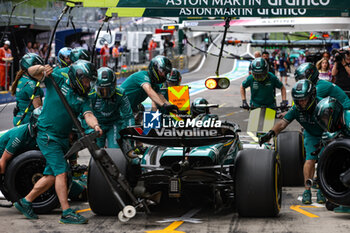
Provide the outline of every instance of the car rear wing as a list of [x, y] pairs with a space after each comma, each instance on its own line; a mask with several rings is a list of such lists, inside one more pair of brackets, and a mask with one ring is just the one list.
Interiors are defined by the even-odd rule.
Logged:
[[142, 127], [129, 127], [124, 129], [119, 132], [121, 136], [127, 139], [131, 139], [139, 141], [147, 144], [163, 146], [170, 147], [196, 147], [210, 145], [218, 143], [224, 142], [235, 139], [237, 136], [235, 127], [228, 125], [224, 125], [220, 127], [215, 127], [207, 128], [203, 127], [199, 128], [198, 127], [184, 128], [166, 128], [150, 129], [145, 135]]

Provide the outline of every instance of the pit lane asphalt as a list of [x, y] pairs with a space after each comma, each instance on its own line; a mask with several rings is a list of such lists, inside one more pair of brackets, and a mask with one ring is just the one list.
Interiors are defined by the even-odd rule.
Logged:
[[[281, 212], [277, 218], [240, 218], [233, 209], [216, 214], [208, 203], [203, 202], [198, 206], [180, 205], [176, 203], [170, 203], [165, 207], [154, 211], [148, 216], [140, 212], [127, 223], [120, 223], [116, 217], [96, 216], [89, 208], [88, 203], [71, 202], [71, 206], [80, 210], [82, 215], [89, 219], [89, 225], [64, 225], [58, 223], [61, 213], [60, 209], [56, 209], [52, 213], [39, 216], [40, 220], [28, 220], [14, 208], [0, 208], [0, 233], [5, 232], [148, 232], [152, 233], [171, 232], [184, 232], [188, 233], [209, 232], [215, 233], [224, 232], [313, 232], [317, 233], [324, 232], [350, 232], [350, 214], [336, 214], [326, 210], [325, 206], [316, 204], [304, 206], [299, 199], [303, 191], [303, 187], [283, 187]], [[241, 102], [239, 87], [244, 77], [231, 82], [230, 88], [225, 90], [204, 91], [191, 97], [192, 101], [196, 97], [204, 97], [211, 103], [218, 103], [221, 107], [217, 109], [213, 109], [212, 113], [219, 115], [222, 120], [234, 121], [240, 125], [244, 136], [247, 126], [248, 112], [239, 108]], [[217, 60], [208, 58], [203, 65], [201, 71], [184, 75], [183, 79], [185, 83], [203, 79], [214, 74]], [[0, 115], [0, 130], [12, 128], [12, 110], [15, 105], [9, 104]], [[223, 60], [221, 73], [229, 72], [233, 65], [233, 60]], [[88, 164], [90, 157], [88, 153], [82, 152], [78, 161], [83, 164]], [[299, 130], [300, 126], [296, 123], [292, 123], [286, 130]], [[286, 88], [289, 90], [294, 82], [290, 77], [288, 81], [291, 86]], [[277, 103], [281, 101], [277, 90]], [[313, 190], [313, 197], [316, 197], [316, 190]], [[290, 91], [287, 95], [291, 103]], [[249, 96], [249, 90], [246, 95]]]

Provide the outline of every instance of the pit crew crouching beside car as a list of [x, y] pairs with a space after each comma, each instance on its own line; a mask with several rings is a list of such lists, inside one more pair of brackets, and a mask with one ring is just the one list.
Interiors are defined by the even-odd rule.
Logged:
[[[266, 107], [274, 109], [276, 108], [275, 89], [277, 88], [281, 89], [282, 100], [281, 105], [281, 109], [287, 109], [288, 102], [286, 99], [286, 89], [282, 83], [275, 75], [269, 72], [268, 64], [266, 60], [262, 58], [257, 58], [251, 62], [251, 66], [252, 74], [247, 77], [243, 82], [240, 87], [240, 91], [242, 100], [242, 108], [246, 109], [253, 108]], [[245, 89], [249, 87], [250, 87], [251, 91], [250, 107], [246, 100], [246, 94]]]
[[350, 109], [350, 100], [349, 98], [343, 90], [338, 86], [337, 85], [325, 80], [319, 79], [319, 73], [316, 66], [314, 64], [310, 63], [302, 63], [296, 70], [294, 75], [295, 77], [296, 82], [303, 79], [307, 79], [309, 80], [315, 85], [317, 97], [322, 98], [328, 97], [329, 96], [335, 98], [340, 102], [341, 102], [345, 110], [346, 109]]
[[[331, 137], [335, 135], [339, 135], [342, 137], [350, 138], [350, 110], [344, 110], [343, 105], [336, 99], [332, 97], [328, 97], [321, 100], [317, 105], [315, 111], [316, 115], [316, 119], [319, 125], [327, 132], [332, 133]], [[350, 213], [350, 207], [342, 206], [334, 208], [334, 212], [339, 213]]]
[[[311, 154], [317, 150], [316, 144], [318, 146], [324, 131], [318, 124], [316, 120], [314, 110], [319, 100], [316, 96], [316, 88], [310, 80], [304, 79], [297, 82], [292, 89], [292, 97], [295, 104], [292, 107], [283, 118], [283, 119], [276, 123], [270, 131], [259, 138], [260, 145], [263, 143], [268, 142], [272, 137], [276, 136], [291, 123], [294, 119], [297, 120], [304, 129], [304, 144], [306, 156], [306, 160], [303, 168], [304, 173], [305, 189], [302, 200], [303, 204], [311, 204], [311, 190], [306, 184], [308, 179], [313, 179], [315, 171], [315, 164], [318, 159], [318, 155]], [[325, 203], [325, 199], [321, 191], [318, 189], [317, 196], [317, 203]]]
[[[103, 131], [102, 137], [97, 138], [97, 144], [100, 148], [104, 148], [106, 145], [106, 140], [108, 148], [120, 148], [117, 142], [120, 138], [119, 131], [129, 126], [135, 125], [134, 117], [132, 111], [129, 101], [125, 94], [117, 86], [117, 79], [113, 70], [107, 67], [103, 67], [97, 70], [98, 75], [95, 87], [95, 89], [90, 92], [88, 96], [92, 104], [93, 112], [97, 119]], [[123, 150], [127, 155], [133, 152], [132, 146], [128, 140], [123, 140]]]
[[34, 110], [30, 118], [30, 122], [11, 129], [4, 134], [4, 135], [0, 137], [0, 174], [5, 174], [6, 166], [9, 160], [13, 158], [13, 157], [22, 153], [29, 150], [33, 150], [38, 149], [36, 141], [36, 135], [37, 119], [41, 112], [41, 107]]
[[90, 102], [87, 97], [91, 87], [90, 82], [96, 81], [97, 73], [92, 63], [80, 60], [70, 66], [68, 73], [68, 78], [52, 74], [52, 69], [49, 65], [41, 66], [34, 66], [29, 68], [29, 72], [34, 78], [44, 81], [47, 89], [47, 92], [42, 113], [38, 120], [38, 127], [37, 142], [40, 149], [46, 160], [46, 166], [43, 174], [45, 175], [37, 181], [28, 195], [14, 204], [17, 209], [29, 219], [38, 219], [38, 216], [33, 212], [32, 203], [36, 198], [47, 190], [54, 184], [57, 195], [63, 212], [60, 221], [61, 223], [76, 224], [80, 224], [87, 223], [87, 219], [82, 216], [71, 209], [68, 202], [67, 174], [68, 165], [63, 155], [68, 151], [69, 139], [69, 135], [72, 129], [73, 122], [55, 90], [52, 82], [55, 81], [62, 92], [73, 111], [77, 117], [82, 112], [87, 124], [101, 135], [102, 131], [95, 116], [93, 115]]

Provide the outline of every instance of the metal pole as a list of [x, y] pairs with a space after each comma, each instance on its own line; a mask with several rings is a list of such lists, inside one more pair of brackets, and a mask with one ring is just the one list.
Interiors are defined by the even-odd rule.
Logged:
[[219, 75], [219, 71], [221, 59], [223, 51], [225, 39], [226, 37], [227, 31], [230, 26], [229, 24], [231, 20], [231, 17], [226, 17], [225, 20], [225, 26], [224, 26], [225, 28], [223, 37], [220, 51], [219, 56], [219, 58], [217, 66], [216, 72], [215, 72], [218, 77]]

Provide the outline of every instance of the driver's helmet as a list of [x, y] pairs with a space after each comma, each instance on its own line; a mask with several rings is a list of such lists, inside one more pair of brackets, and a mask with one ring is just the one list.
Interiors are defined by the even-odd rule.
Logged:
[[[81, 96], [85, 96], [90, 92], [91, 88], [91, 86], [94, 86], [97, 78], [97, 72], [94, 65], [90, 62], [82, 60], [78, 60], [77, 62], [73, 63], [70, 67], [68, 72], [69, 80], [73, 89], [77, 94]], [[86, 78], [90, 80], [90, 87], [88, 88], [84, 87], [82, 81], [85, 77]]]
[[67, 67], [71, 64], [65, 61], [65, 58], [70, 58], [70, 56], [72, 49], [68, 47], [64, 47], [60, 49], [57, 55], [58, 62], [60, 66], [60, 67], [64, 68], [62, 67]]
[[296, 81], [302, 80], [303, 79], [307, 79], [311, 81], [315, 86], [318, 80], [319, 73], [315, 65], [311, 63], [307, 62], [300, 65], [295, 71], [294, 76]]
[[31, 114], [29, 121], [28, 127], [29, 133], [31, 137], [35, 137], [36, 135], [37, 125], [38, 119], [42, 111], [42, 106], [39, 107], [33, 110], [33, 112]]
[[264, 81], [268, 76], [268, 73], [269, 69], [268, 64], [266, 60], [260, 57], [255, 59], [254, 59], [251, 64], [251, 71], [254, 79], [260, 82]]
[[98, 69], [97, 74], [97, 80], [95, 85], [95, 89], [98, 96], [102, 98], [111, 98], [115, 92], [116, 88], [117, 82], [116, 76], [112, 69], [111, 69], [107, 67], [103, 67]]
[[324, 130], [332, 133], [337, 131], [341, 129], [342, 123], [341, 125], [341, 121], [343, 114], [343, 107], [341, 103], [336, 99], [332, 97], [327, 97], [323, 99], [317, 104], [315, 111], [316, 117], [316, 119], [318, 123]]
[[201, 97], [199, 97], [195, 99], [191, 105], [191, 112], [193, 116], [196, 116], [203, 113], [206, 113], [206, 108], [204, 107], [200, 107], [197, 105], [204, 104], [208, 104], [208, 101], [205, 99]]
[[167, 79], [167, 83], [172, 85], [173, 86], [179, 86], [181, 84], [182, 78], [181, 74], [176, 68], [172, 68], [172, 70], [170, 74], [168, 75]]
[[[292, 97], [296, 107], [299, 111], [313, 111], [316, 105], [316, 90], [315, 86], [311, 81], [307, 79], [302, 79], [304, 80], [299, 80], [294, 86], [292, 89]], [[303, 100], [307, 100], [307, 104], [303, 107], [302, 107], [299, 102]]]
[[170, 61], [167, 57], [159, 55], [152, 59], [148, 67], [148, 71], [150, 76], [151, 82], [156, 84], [160, 84], [165, 82], [168, 75], [169, 74], [171, 73], [172, 69], [172, 65]]
[[91, 56], [89, 51], [82, 47], [78, 47], [73, 49], [72, 48], [70, 55], [71, 62], [73, 63], [81, 59], [83, 60], [90, 61]]
[[36, 65], [44, 65], [44, 62], [42, 58], [38, 55], [34, 53], [28, 53], [24, 55], [20, 61], [20, 66], [22, 70], [27, 71], [29, 67]]

